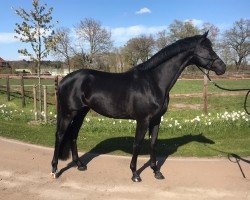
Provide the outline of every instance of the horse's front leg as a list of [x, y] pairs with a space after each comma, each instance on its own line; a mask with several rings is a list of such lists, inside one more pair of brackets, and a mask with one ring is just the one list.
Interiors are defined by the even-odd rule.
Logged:
[[151, 136], [150, 149], [151, 149], [150, 156], [150, 164], [151, 170], [152, 168], [156, 179], [164, 179], [164, 177], [160, 171], [161, 170], [157, 167], [156, 160], [156, 154], [155, 149], [157, 141], [159, 128], [160, 124], [160, 118], [156, 120], [151, 122], [149, 126], [149, 135]]
[[133, 154], [130, 166], [130, 168], [132, 172], [132, 181], [136, 182], [140, 182], [141, 180], [141, 179], [136, 169], [137, 169], [137, 158], [139, 154], [141, 147], [143, 141], [148, 128], [148, 120], [143, 120], [141, 121], [137, 121], [136, 132], [133, 147]]

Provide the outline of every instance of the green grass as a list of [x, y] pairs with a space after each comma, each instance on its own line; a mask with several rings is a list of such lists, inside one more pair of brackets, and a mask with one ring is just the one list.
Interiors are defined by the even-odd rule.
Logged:
[[[24, 77], [24, 85], [33, 85], [38, 83], [38, 79], [25, 79]], [[41, 83], [44, 85], [54, 85], [54, 80], [52, 79], [41, 79]], [[20, 79], [14, 79], [10, 78], [9, 81], [10, 79], [10, 85], [19, 85], [20, 83]], [[0, 78], [0, 85], [6, 85], [6, 79], [4, 78]]]
[[[236, 111], [242, 111], [244, 96], [240, 95], [238, 96], [224, 96], [220, 97], [212, 96], [208, 97], [210, 116], [202, 116], [202, 109], [192, 109], [188, 108], [176, 109], [173, 104], [194, 105], [202, 105], [203, 101], [202, 97], [185, 98], [181, 97], [171, 99], [169, 109], [162, 122], [160, 130], [157, 150], [159, 155], [164, 156], [168, 155], [179, 156], [195, 156], [199, 157], [216, 156], [227, 156], [226, 152], [237, 154], [241, 156], [250, 156], [250, 121], [247, 121], [240, 116], [233, 121], [231, 116], [230, 120], [221, 119], [222, 114], [217, 119], [217, 113], [231, 112]], [[135, 124], [133, 121], [123, 120], [121, 121], [102, 117], [94, 113], [90, 113], [86, 116], [91, 120], [89, 122], [85, 122], [79, 133], [78, 144], [79, 149], [83, 151], [90, 151], [123, 155], [131, 154], [132, 150], [132, 146], [135, 129]], [[6, 97], [2, 94], [0, 97], [0, 106], [6, 103], [6, 108], [0, 108], [0, 135], [8, 138], [12, 138], [36, 144], [53, 147], [54, 143], [55, 125], [55, 106], [49, 106], [49, 112], [53, 112], [49, 116], [53, 123], [43, 125], [36, 125], [28, 123], [33, 120], [32, 109], [33, 109], [32, 100], [27, 99], [27, 106], [21, 110], [21, 101], [17, 98], [12, 98], [11, 102], [6, 102]], [[195, 80], [193, 81], [178, 81], [173, 89], [173, 93], [193, 93], [203, 91], [201, 85], [202, 81]], [[249, 87], [249, 80], [229, 81], [220, 81], [228, 87]], [[149, 144], [148, 135], [146, 137], [141, 154], [145, 155], [149, 153]], [[211, 92], [218, 92], [217, 89], [209, 86]], [[200, 123], [194, 120], [198, 115], [201, 119]], [[175, 126], [175, 120], [180, 124]], [[209, 119], [212, 124], [208, 125]], [[249, 108], [250, 102], [247, 103]]]
[[[225, 152], [237, 154], [241, 156], [250, 156], [250, 151], [249, 144], [250, 140], [250, 136], [249, 132], [250, 128], [250, 116], [243, 115], [248, 118], [248, 122], [241, 117], [232, 122], [232, 116], [229, 121], [223, 120], [221, 116], [217, 120], [217, 114], [211, 114], [211, 116], [204, 116], [197, 111], [193, 112], [187, 111], [173, 111], [165, 116], [161, 124], [158, 143], [158, 155], [164, 156], [168, 155], [181, 156], [195, 156], [199, 157], [216, 156], [227, 156]], [[132, 153], [132, 146], [135, 129], [135, 122], [126, 120], [117, 120], [106, 118], [99, 116], [94, 116], [90, 113], [87, 117], [83, 127], [80, 131], [78, 141], [78, 146], [80, 150], [88, 152], [88, 151], [123, 155], [127, 155]], [[0, 109], [0, 135], [8, 138], [12, 138], [36, 144], [53, 147], [55, 130], [55, 123], [44, 125], [34, 125], [30, 124], [31, 118], [30, 111], [13, 110], [10, 106], [6, 106], [4, 115], [1, 111], [3, 108]], [[149, 153], [149, 146], [148, 135], [146, 137], [141, 154], [145, 155]], [[197, 114], [199, 114], [200, 121], [197, 121]], [[53, 114], [49, 118], [54, 119]], [[208, 125], [209, 121], [212, 124]]]
[[[171, 91], [171, 94], [183, 94], [202, 93], [203, 91], [203, 80], [178, 80]], [[215, 80], [216, 84], [217, 83], [221, 86], [227, 88], [236, 88], [234, 89], [241, 88], [250, 88], [250, 79], [240, 79], [238, 80]], [[209, 83], [208, 88], [208, 92], [220, 92], [222, 91], [211, 84], [213, 83]]]
[[[201, 125], [197, 125], [194, 127], [183, 127], [182, 129], [174, 128], [169, 128], [167, 125], [163, 123], [159, 133], [158, 150], [158, 154], [162, 156], [172, 154], [175, 156], [195, 156], [199, 157], [210, 156], [225, 156], [227, 155], [219, 151], [237, 154], [241, 156], [250, 156], [250, 151], [249, 144], [250, 140], [249, 131], [250, 125], [245, 123], [246, 124], [224, 126], [220, 124], [221, 128], [218, 128], [218, 123], [216, 123], [210, 127]], [[78, 144], [79, 149], [87, 152], [91, 150], [94, 152], [124, 155], [131, 154], [132, 152], [132, 146], [135, 127], [134, 123], [123, 122], [120, 124], [116, 119], [116, 125], [113, 124], [113, 120], [104, 119], [106, 121], [98, 124], [96, 119], [92, 119], [93, 123], [86, 123], [79, 133]], [[0, 135], [8, 138], [12, 138], [36, 144], [53, 147], [55, 127], [54, 125], [29, 125], [24, 121], [12, 122], [14, 121], [0, 121]], [[148, 139], [146, 139], [144, 143], [143, 149], [141, 154], [148, 154]], [[212, 150], [217, 149], [221, 151]], [[198, 135], [202, 133], [204, 135]], [[214, 142], [214, 144], [209, 143]]]

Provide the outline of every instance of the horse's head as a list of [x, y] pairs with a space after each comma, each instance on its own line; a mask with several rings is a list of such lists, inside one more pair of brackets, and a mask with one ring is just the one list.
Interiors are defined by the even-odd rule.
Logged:
[[212, 47], [212, 45], [211, 41], [207, 38], [208, 32], [208, 30], [206, 33], [202, 35], [194, 51], [194, 54], [192, 59], [191, 60], [192, 64], [194, 64], [199, 67], [205, 68], [205, 69], [214, 71], [217, 75], [221, 75], [225, 73], [226, 67], [225, 63], [224, 63], [214, 51]]
[[192, 136], [193, 141], [194, 141], [206, 144], [214, 144], [216, 143], [212, 140], [206, 137], [201, 133], [202, 134], [194, 135], [190, 135], [191, 138]]

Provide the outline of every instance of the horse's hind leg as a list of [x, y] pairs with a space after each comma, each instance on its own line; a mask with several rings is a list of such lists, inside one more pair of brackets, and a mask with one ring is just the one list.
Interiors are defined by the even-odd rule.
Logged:
[[[61, 159], [66, 159], [67, 155], [67, 152], [65, 152], [65, 154], [61, 151], [63, 151], [63, 146], [65, 145], [63, 142], [65, 135], [70, 124], [72, 122], [73, 114], [69, 115], [70, 114], [65, 115], [60, 117], [60, 122], [59, 120], [58, 125], [56, 133], [56, 139], [55, 144], [54, 155], [52, 161], [52, 172], [51, 174], [53, 178], [56, 178], [57, 167], [58, 163], [59, 154], [63, 154]], [[68, 142], [67, 140], [66, 142]]]
[[83, 171], [87, 169], [86, 165], [83, 164], [80, 160], [78, 155], [77, 144], [77, 139], [79, 131], [83, 122], [84, 118], [90, 109], [87, 106], [83, 111], [79, 111], [76, 116], [75, 116], [71, 125], [70, 126], [70, 131], [69, 129], [71, 136], [71, 146], [72, 156], [73, 162], [75, 162], [77, 166], [78, 170]]
[[133, 154], [130, 166], [130, 168], [132, 172], [132, 181], [136, 182], [140, 182], [141, 180], [141, 179], [136, 169], [137, 167], [137, 160], [141, 147], [143, 141], [146, 133], [148, 129], [148, 120], [145, 120], [141, 121], [137, 121], [136, 131], [135, 138], [133, 146]]

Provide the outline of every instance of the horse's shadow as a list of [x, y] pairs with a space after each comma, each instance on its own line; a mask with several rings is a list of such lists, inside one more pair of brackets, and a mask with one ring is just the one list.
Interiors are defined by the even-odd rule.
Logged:
[[[214, 144], [214, 141], [213, 141], [201, 134], [194, 135], [188, 134], [183, 136], [167, 139], [159, 139], [157, 142], [157, 148], [156, 150], [159, 157], [157, 159], [157, 165], [159, 169], [165, 162], [167, 158], [178, 150], [178, 148], [191, 142], [198, 142], [204, 144]], [[132, 155], [132, 145], [135, 137], [116, 137], [114, 138], [110, 138], [103, 141], [98, 144], [88, 152], [81, 156], [80, 159], [86, 166], [91, 160], [100, 155], [110, 153], [119, 150]], [[140, 155], [148, 155], [150, 152], [149, 143], [151, 142], [147, 139], [145, 139], [140, 152]], [[68, 165], [60, 170], [57, 175], [59, 177], [63, 173], [69, 169], [75, 166], [75, 162], [70, 162]], [[139, 169], [137, 170], [139, 174], [145, 169], [150, 166], [150, 159]]]

